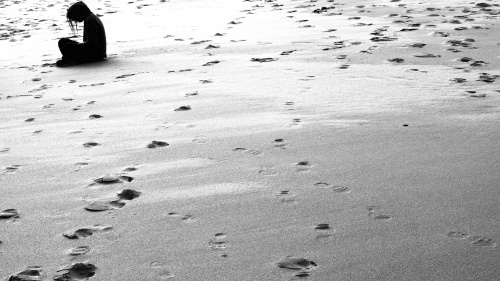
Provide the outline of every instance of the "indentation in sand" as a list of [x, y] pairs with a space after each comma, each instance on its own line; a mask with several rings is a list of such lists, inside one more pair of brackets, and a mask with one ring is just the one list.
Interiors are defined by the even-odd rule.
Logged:
[[21, 280], [19, 281], [28, 280], [36, 281], [39, 280], [43, 280], [44, 276], [42, 268], [38, 266], [28, 266], [25, 270], [13, 275], [9, 276], [6, 280], [14, 280], [12, 281]]
[[15, 209], [7, 209], [0, 212], [0, 220], [5, 220], [9, 219], [13, 220], [21, 218], [20, 217], [19, 212]]
[[316, 268], [317, 264], [314, 262], [305, 258], [299, 257], [288, 256], [284, 258], [279, 262], [277, 263], [278, 267], [287, 269], [298, 270], [298, 272], [293, 276], [302, 277], [306, 277], [310, 275], [312, 269]]
[[63, 232], [63, 236], [69, 239], [76, 239], [85, 238], [91, 236], [95, 233], [99, 232], [101, 233], [105, 233], [110, 231], [114, 228], [111, 226], [107, 226], [95, 225], [93, 226], [84, 228], [80, 228], [75, 230], [70, 230], [64, 233]]
[[87, 280], [91, 277], [95, 275], [97, 268], [95, 265], [88, 263], [74, 263], [74, 264], [66, 266], [58, 270], [53, 280], [61, 281], [82, 280]]
[[79, 256], [84, 255], [90, 251], [90, 247], [88, 246], [80, 246], [73, 248], [68, 251], [68, 255], [73, 256]]

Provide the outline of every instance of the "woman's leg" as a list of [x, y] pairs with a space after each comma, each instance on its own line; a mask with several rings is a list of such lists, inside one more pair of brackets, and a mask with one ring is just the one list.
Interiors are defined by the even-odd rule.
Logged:
[[63, 38], [58, 41], [59, 48], [63, 56], [61, 64], [66, 63], [73, 64], [77, 64], [93, 62], [103, 60], [104, 58], [93, 51], [88, 49], [88, 46], [85, 46], [85, 44], [81, 44], [77, 42], [67, 38]]
[[78, 63], [86, 63], [98, 61], [102, 60], [103, 58], [97, 54], [94, 50], [89, 50], [88, 46], [86, 46], [83, 44], [79, 44], [67, 43], [63, 48], [63, 58], [67, 58], [73, 60]]
[[77, 44], [79, 43], [75, 41], [68, 38], [63, 38], [59, 40], [58, 45], [58, 46], [60, 50], [61, 54], [65, 55], [64, 52], [64, 46], [69, 43]]

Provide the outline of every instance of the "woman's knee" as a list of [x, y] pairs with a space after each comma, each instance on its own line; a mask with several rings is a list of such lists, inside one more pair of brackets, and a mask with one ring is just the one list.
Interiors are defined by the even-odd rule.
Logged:
[[71, 41], [72, 40], [70, 40], [67, 38], [63, 38], [58, 41], [58, 46], [61, 52], [62, 53], [64, 49], [64, 46]]
[[59, 40], [58, 43], [59, 48], [62, 48], [65, 44], [69, 42], [69, 39], [67, 38], [63, 38]]

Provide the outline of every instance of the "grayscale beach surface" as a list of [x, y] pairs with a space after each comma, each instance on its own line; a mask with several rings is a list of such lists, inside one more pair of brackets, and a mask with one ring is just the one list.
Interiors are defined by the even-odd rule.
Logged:
[[218, 0], [173, 0], [85, 1], [106, 27], [108, 60], [58, 69], [54, 64], [60, 57], [56, 40], [73, 35], [64, 18], [71, 1], [0, 1], [0, 276], [4, 280], [250, 280], [499, 280], [500, 215], [500, 8], [498, 1], [406, 0], [270, 0], [264, 1]]

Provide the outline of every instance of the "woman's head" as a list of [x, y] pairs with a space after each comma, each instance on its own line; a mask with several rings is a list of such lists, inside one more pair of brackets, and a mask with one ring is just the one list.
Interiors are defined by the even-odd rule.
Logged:
[[80, 1], [73, 4], [67, 11], [67, 15], [66, 13], [67, 20], [73, 32], [75, 32], [77, 25], [78, 22], [82, 22], [91, 12], [90, 10], [84, 2]]

